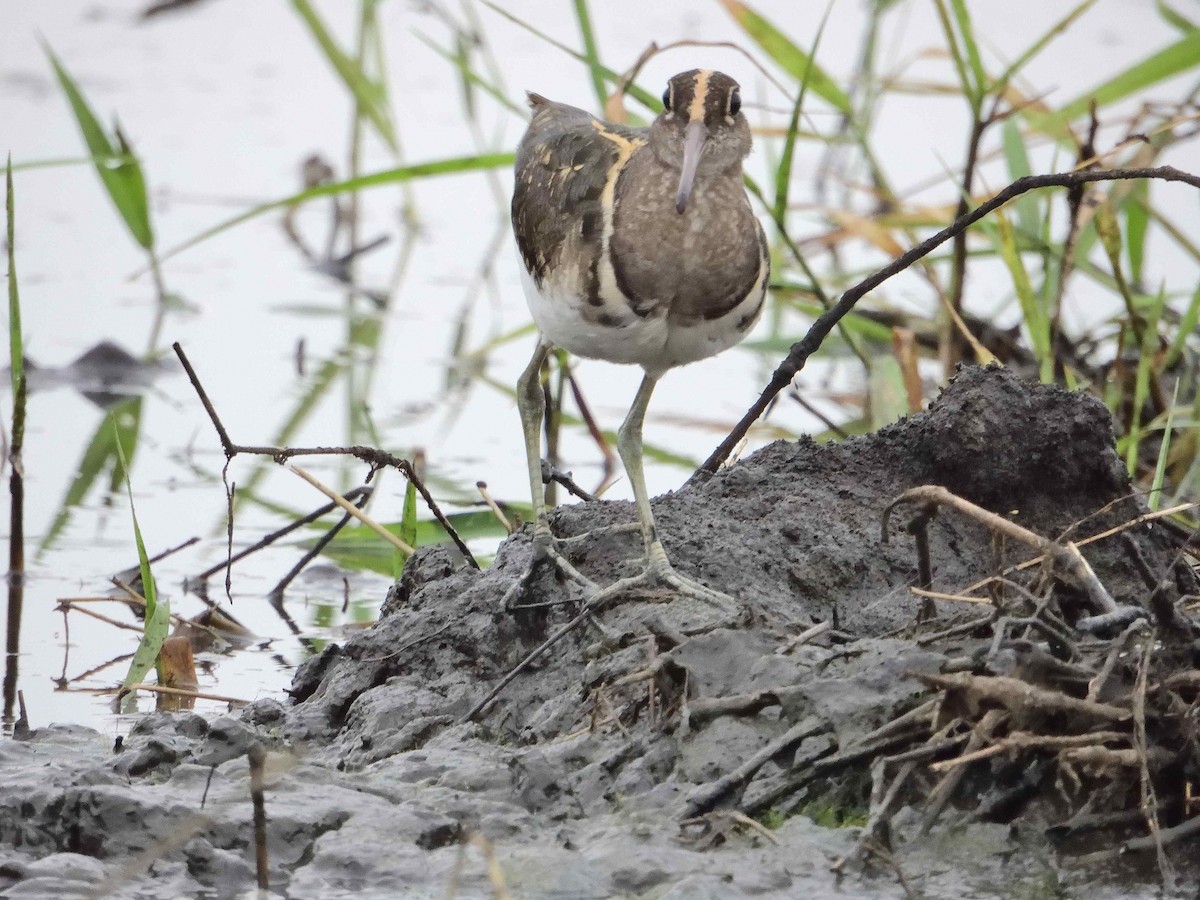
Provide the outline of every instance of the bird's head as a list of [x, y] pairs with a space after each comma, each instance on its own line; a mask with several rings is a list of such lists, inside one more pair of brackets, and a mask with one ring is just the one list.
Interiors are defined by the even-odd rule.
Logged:
[[697, 69], [672, 76], [663, 95], [664, 110], [651, 126], [650, 143], [659, 159], [680, 172], [675, 209], [681, 214], [686, 210], [697, 180], [738, 167], [751, 150], [751, 135], [749, 126], [742, 112], [739, 85], [734, 79], [718, 71]]

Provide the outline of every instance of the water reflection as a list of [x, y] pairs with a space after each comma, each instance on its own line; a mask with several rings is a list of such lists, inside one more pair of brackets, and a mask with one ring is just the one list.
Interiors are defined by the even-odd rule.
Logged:
[[[110, 410], [129, 398], [147, 393], [164, 375], [177, 374], [180, 370], [173, 358], [162, 357], [149, 360], [139, 359], [114, 342], [105, 340], [100, 342], [71, 362], [61, 367], [42, 366], [27, 357], [24, 361], [28, 389], [31, 393], [62, 387], [71, 387], [101, 409]], [[7, 380], [11, 370], [5, 369], [2, 377]]]

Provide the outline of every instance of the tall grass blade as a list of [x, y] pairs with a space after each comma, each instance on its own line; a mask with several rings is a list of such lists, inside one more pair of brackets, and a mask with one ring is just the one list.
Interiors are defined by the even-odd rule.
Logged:
[[1068, 122], [1088, 113], [1092, 103], [1101, 108], [1182, 73], [1200, 67], [1200, 31], [1194, 31], [1082, 94], [1053, 113], [1041, 114], [1029, 110], [1025, 113], [1030, 122], [1040, 130], [1057, 136]]
[[[528, 114], [527, 109], [509, 99], [497, 86], [486, 80], [470, 66], [465, 54], [461, 48], [451, 51], [439, 45], [423, 34], [416, 33], [416, 37], [434, 52], [455, 66], [459, 71], [460, 78], [464, 83], [464, 94], [469, 97], [468, 91], [472, 87], [477, 87], [506, 109], [524, 117]], [[471, 105], [467, 105], [470, 114]]]
[[1200, 26], [1193, 22], [1163, 0], [1156, 0], [1156, 7], [1162, 19], [1185, 35], [1200, 30]]
[[1185, 349], [1188, 340], [1196, 332], [1197, 326], [1200, 321], [1200, 286], [1199, 284], [1181, 318], [1175, 336], [1164, 358], [1163, 366], [1164, 370], [1171, 368], [1178, 361]]
[[761, 47], [766, 54], [799, 82], [806, 81], [813, 92], [846, 116], [852, 115], [852, 107], [849, 97], [825, 71], [807, 54], [770, 22], [741, 0], [721, 0], [723, 6], [748, 35]]
[[806, 68], [800, 83], [800, 88], [791, 115], [780, 160], [776, 169], [774, 219], [782, 228], [787, 210], [789, 192], [796, 140], [799, 131], [800, 117], [813, 69], [813, 62], [832, 7], [832, 4], [826, 6], [826, 10], [813, 41], [813, 48], [808, 57], [809, 64]]
[[604, 76], [590, 15], [587, 0], [574, 0], [573, 4], [580, 32], [583, 48], [583, 58], [589, 69], [599, 108], [605, 109], [608, 97]]
[[[1033, 173], [1026, 146], [1017, 123], [1011, 117], [1002, 124], [1002, 149], [1008, 171], [1009, 180], [1013, 181]], [[1019, 228], [1023, 235], [1030, 236], [1038, 234], [1041, 223], [1038, 198], [1035, 192], [1027, 192], [1014, 200]]]
[[18, 284], [15, 260], [15, 198], [12, 175], [13, 169], [11, 155], [7, 158], [6, 175], [6, 223], [8, 270], [7, 285], [8, 293], [10, 340], [10, 374], [14, 403], [11, 443], [13, 456], [18, 456], [23, 443], [26, 381], [24, 366], [23, 338]]
[[1145, 254], [1145, 243], [1150, 219], [1149, 210], [1149, 179], [1133, 182], [1128, 193], [1121, 202], [1121, 207], [1125, 217], [1125, 242], [1131, 280], [1134, 285], [1142, 285]]
[[1054, 379], [1054, 365], [1049, 318], [1034, 289], [1022, 257], [1010, 221], [1001, 210], [994, 215], [1000, 254], [1009, 272], [1034, 354], [1039, 363], [1039, 377], [1045, 383], [1052, 383]]
[[25, 567], [24, 512], [24, 470], [22, 460], [26, 410], [26, 382], [17, 273], [15, 262], [15, 195], [12, 176], [11, 153], [6, 164], [6, 226], [8, 265], [7, 280], [8, 286], [10, 339], [10, 358], [13, 404], [9, 457], [10, 513], [6, 616], [6, 651], [3, 687], [3, 716], [6, 723], [12, 721], [19, 674], [21, 624], [23, 615]]
[[975, 117], [978, 118], [983, 96], [973, 89], [966, 58], [944, 0], [935, 0], [934, 7], [938, 15], [951, 59], [957, 74], [960, 90], [967, 99]]
[[[168, 633], [170, 622], [169, 604], [165, 599], [158, 597], [155, 582], [136, 515], [132, 487], [128, 468], [115, 421], [113, 427], [114, 444], [127, 491], [139, 563], [143, 597], [146, 601], [145, 616], [142, 636], [123, 684], [125, 686], [141, 683], [152, 668], [157, 664], [162, 644]], [[130, 705], [135, 698], [129, 697]]]
[[[406, 486], [402, 516], [399, 531], [399, 538], [411, 547], [417, 547], [418, 518], [417, 507], [417, 495], [415, 484], [409, 480]], [[409, 557], [394, 547], [392, 552], [393, 568], [392, 576], [397, 581], [401, 576]]]
[[328, 29], [308, 0], [293, 0], [293, 5], [331, 66], [354, 97], [359, 108], [394, 155], [399, 155], [399, 143], [390, 111], [385, 102], [385, 92], [383, 86], [368, 76], [357, 59], [347, 54], [339, 47]]
[[[489, 0], [479, 0], [483, 5], [552, 46], [581, 62], [588, 63], [587, 57], [559, 41]], [[626, 88], [626, 94], [632, 96], [656, 114], [662, 110], [662, 103], [656, 94], [649, 92], [635, 84], [628, 84]], [[594, 68], [601, 73], [606, 81], [616, 84], [622, 80], [621, 74], [597, 63]]]
[[1160, 289], [1148, 318], [1143, 328], [1135, 382], [1128, 437], [1126, 445], [1126, 460], [1127, 470], [1131, 476], [1136, 475], [1140, 447], [1145, 431], [1141, 423], [1142, 413], [1149, 395], [1151, 372], [1159, 345], [1159, 325], [1165, 305], [1166, 297], [1165, 289]]
[[1162, 492], [1173, 433], [1174, 413], [1178, 401], [1179, 381], [1176, 381], [1171, 402], [1167, 410], [1165, 428], [1156, 463], [1155, 472], [1147, 498], [1147, 504], [1150, 510], [1155, 511], [1160, 508], [1162, 500]]
[[995, 85], [1001, 88], [1006, 87], [1013, 77], [1017, 74], [1036, 56], [1057, 37], [1063, 33], [1082, 15], [1095, 4], [1096, 0], [1084, 0], [1062, 18], [1015, 59], [1002, 73], [996, 80]]
[[970, 84], [971, 91], [970, 96], [978, 102], [982, 102], [982, 98], [988, 89], [988, 81], [974, 33], [972, 21], [964, 0], [951, 0], [955, 22], [966, 54], [966, 62], [971, 75]]
[[317, 198], [369, 188], [385, 186], [421, 178], [511, 166], [515, 160], [514, 153], [493, 153], [447, 159], [404, 166], [318, 186], [281, 199], [261, 204], [219, 223], [163, 253], [159, 260], [166, 260], [236, 226], [270, 212], [306, 202]]
[[67, 98], [86, 144], [95, 162], [96, 171], [114, 204], [136, 242], [149, 252], [154, 248], [154, 237], [150, 216], [148, 196], [141, 166], [118, 125], [115, 129], [115, 144], [102, 127], [77, 85], [48, 45], [43, 42], [43, 47], [50, 60], [60, 84]]

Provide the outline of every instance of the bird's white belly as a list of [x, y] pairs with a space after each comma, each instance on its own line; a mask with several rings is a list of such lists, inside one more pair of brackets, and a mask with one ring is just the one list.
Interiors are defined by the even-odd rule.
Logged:
[[[540, 332], [548, 342], [582, 357], [600, 359], [619, 364], [634, 364], [657, 376], [672, 368], [710, 357], [739, 343], [746, 331], [731, 328], [731, 317], [739, 318], [757, 306], [761, 298], [761, 285], [757, 284], [744, 300], [729, 314], [718, 319], [687, 325], [673, 323], [664, 315], [637, 317], [622, 298], [607, 298], [602, 310], [621, 322], [617, 325], [607, 325], [588, 320], [583, 311], [584, 301], [571, 291], [555, 288], [555, 279], [547, 278], [540, 290], [522, 264], [520, 271], [529, 309]], [[566, 285], [573, 279], [564, 278]]]

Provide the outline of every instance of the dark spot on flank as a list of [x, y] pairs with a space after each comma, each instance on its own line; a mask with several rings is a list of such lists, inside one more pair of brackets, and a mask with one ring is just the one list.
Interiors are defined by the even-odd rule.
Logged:
[[611, 313], [603, 312], [596, 317], [596, 323], [605, 327], [624, 327], [625, 324], [621, 317]]

